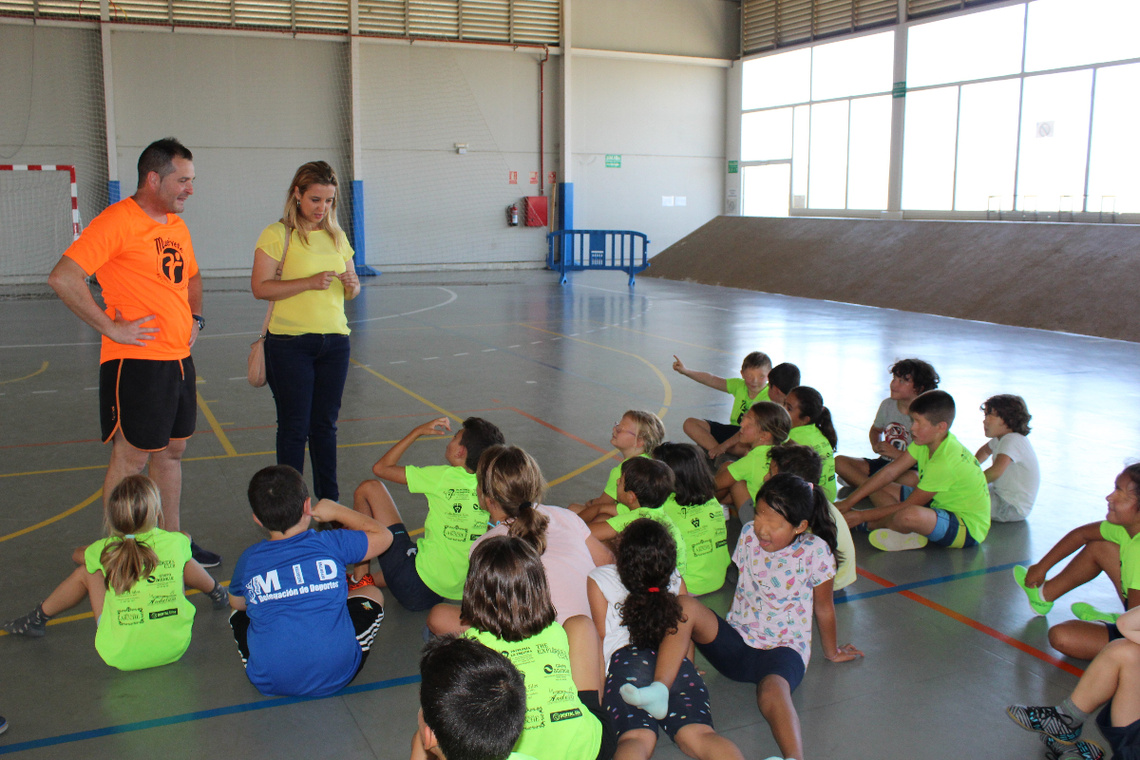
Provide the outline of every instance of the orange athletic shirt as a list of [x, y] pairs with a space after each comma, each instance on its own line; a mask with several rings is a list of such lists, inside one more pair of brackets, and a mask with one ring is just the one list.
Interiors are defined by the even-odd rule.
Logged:
[[116, 308], [127, 321], [153, 314], [156, 318], [143, 325], [160, 328], [154, 340], [140, 346], [118, 344], [103, 336], [100, 363], [123, 358], [159, 360], [178, 360], [190, 355], [189, 343], [193, 321], [188, 300], [188, 283], [198, 271], [188, 228], [179, 216], [168, 213], [166, 223], [157, 223], [144, 212], [133, 198], [127, 198], [107, 208], [94, 219], [64, 254], [79, 264], [88, 275], [96, 273], [103, 292], [107, 315], [114, 319]]

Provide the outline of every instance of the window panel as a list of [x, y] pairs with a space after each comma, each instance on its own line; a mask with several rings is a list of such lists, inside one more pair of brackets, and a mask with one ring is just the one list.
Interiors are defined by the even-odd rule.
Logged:
[[1009, 210], [1013, 207], [1014, 175], [1017, 147], [1017, 125], [1020, 90], [1020, 79], [962, 86], [961, 93], [958, 138], [957, 170], [954, 209], [968, 211]]
[[741, 161], [760, 161], [790, 159], [792, 152], [792, 108], [773, 110], [744, 114], [742, 118], [741, 153]]
[[1025, 5], [1018, 5], [915, 26], [909, 30], [907, 56], [907, 86], [916, 87], [1020, 73], [1024, 31]]
[[811, 49], [804, 49], [747, 61], [743, 64], [742, 81], [742, 108], [746, 110], [807, 102], [810, 97], [810, 83]]
[[1137, 139], [1137, 122], [1140, 117], [1140, 108], [1137, 104], [1137, 94], [1140, 90], [1140, 64], [1099, 68], [1096, 77], [1088, 198], [1088, 211], [1095, 211], [1135, 213], [1140, 211], [1140, 144]]
[[847, 209], [887, 209], [887, 202], [890, 155], [891, 97], [885, 96], [851, 100]]
[[794, 109], [793, 128], [793, 143], [792, 208], [803, 209], [807, 207], [808, 169], [808, 164], [810, 141], [810, 106], [798, 106]]
[[957, 115], [958, 87], [950, 87], [907, 94], [904, 134], [902, 209], [929, 210], [951, 210], [953, 201], [954, 149]]
[[743, 167], [743, 195], [742, 214], [748, 216], [785, 217], [789, 215], [789, 189], [791, 166], [785, 163]]
[[812, 48], [812, 99], [817, 100], [890, 91], [892, 86], [893, 54], [893, 31], [819, 46]]
[[1029, 4], [1027, 29], [1026, 72], [1134, 58], [1140, 57], [1140, 3], [1135, 0], [1037, 0]]
[[815, 209], [844, 209], [846, 204], [846, 183], [848, 120], [849, 101], [840, 101], [811, 106], [808, 207]]
[[1088, 145], [1088, 133], [1092, 74], [1090, 70], [1029, 77], [1024, 82], [1021, 146], [1018, 168], [1018, 208], [1033, 211], [1060, 211], [1081, 210]]

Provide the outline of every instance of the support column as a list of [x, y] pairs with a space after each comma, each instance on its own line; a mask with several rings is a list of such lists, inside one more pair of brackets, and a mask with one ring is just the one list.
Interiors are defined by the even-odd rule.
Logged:
[[112, 63], [111, 32], [109, 24], [109, 0], [100, 0], [101, 63], [103, 79], [104, 113], [108, 186], [108, 205], [118, 202], [122, 198], [117, 163], [117, 145], [114, 112], [114, 93]]
[[890, 154], [889, 163], [887, 209], [883, 218], [902, 219], [901, 196], [903, 173], [902, 169], [905, 115], [907, 38], [906, 13], [906, 0], [899, 0], [898, 9], [898, 17], [899, 23], [895, 30], [894, 48]]
[[562, 0], [561, 6], [560, 45], [562, 55], [561, 68], [561, 126], [560, 164], [562, 181], [558, 183], [558, 209], [557, 228], [566, 230], [574, 227], [573, 208], [572, 137], [572, 99], [571, 95], [572, 75], [571, 0]]
[[349, 41], [350, 93], [350, 142], [352, 181], [352, 228], [354, 252], [354, 265], [358, 276], [376, 276], [382, 273], [366, 264], [366, 232], [364, 202], [364, 173], [362, 157], [362, 124], [360, 112], [360, 60], [359, 9], [358, 0], [349, 0]]

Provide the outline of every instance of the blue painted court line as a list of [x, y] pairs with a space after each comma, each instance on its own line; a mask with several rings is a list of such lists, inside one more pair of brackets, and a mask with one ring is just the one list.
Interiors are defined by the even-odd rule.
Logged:
[[867, 599], [913, 589], [932, 586], [940, 584], [1009, 570], [1018, 565], [1028, 565], [1029, 561], [1025, 560], [977, 570], [897, 585], [856, 594], [851, 594], [835, 600], [835, 604], [839, 604], [852, 601]]
[[375, 691], [420, 682], [420, 675], [408, 676], [348, 687], [326, 697], [283, 697], [193, 712], [172, 716], [78, 732], [8, 745], [0, 745], [0, 755], [76, 742], [118, 734], [144, 730], [217, 717], [279, 707], [294, 704]]

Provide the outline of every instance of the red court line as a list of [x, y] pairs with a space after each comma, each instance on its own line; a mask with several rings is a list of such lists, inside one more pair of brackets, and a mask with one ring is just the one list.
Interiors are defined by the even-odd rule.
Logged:
[[[606, 449], [598, 446], [575, 435], [561, 429], [548, 422], [514, 407], [502, 407], [502, 408], [511, 410], [522, 416], [535, 422], [575, 441], [604, 454], [614, 450], [612, 448]], [[618, 458], [615, 451], [614, 457]]]
[[[1079, 677], [1083, 675], [1084, 670], [1029, 645], [1004, 633], [992, 628], [908, 590], [899, 591], [900, 595], [947, 616], [959, 622], [1047, 663], [1051, 664], [1072, 675]], [[857, 574], [884, 587], [893, 587], [897, 585], [858, 567]]]

